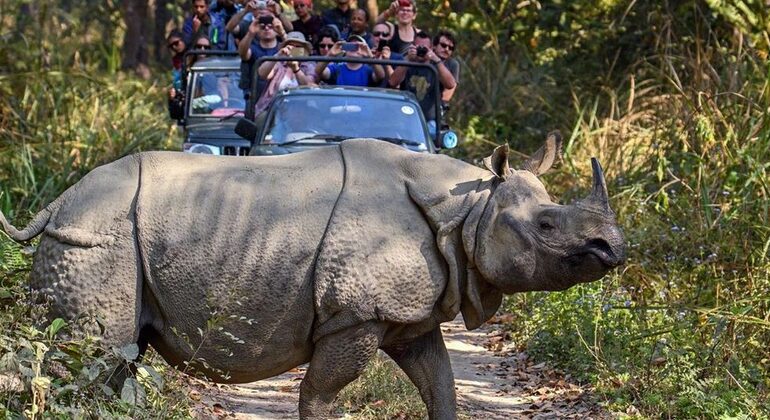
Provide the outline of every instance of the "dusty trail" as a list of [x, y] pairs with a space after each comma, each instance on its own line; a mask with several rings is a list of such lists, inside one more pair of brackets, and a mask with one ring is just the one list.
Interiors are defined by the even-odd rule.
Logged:
[[[459, 318], [442, 326], [454, 373], [458, 400], [458, 411], [461, 417], [476, 419], [541, 419], [564, 418], [599, 419], [611, 418], [611, 414], [596, 404], [589, 389], [577, 385], [562, 373], [548, 368], [543, 364], [533, 364], [524, 353], [512, 351], [505, 343], [504, 334], [493, 324], [487, 324], [474, 331], [467, 331]], [[300, 381], [305, 371], [303, 367], [273, 378], [243, 385], [211, 385], [195, 381], [190, 383], [191, 397], [197, 401], [198, 418], [273, 419], [296, 419]]]

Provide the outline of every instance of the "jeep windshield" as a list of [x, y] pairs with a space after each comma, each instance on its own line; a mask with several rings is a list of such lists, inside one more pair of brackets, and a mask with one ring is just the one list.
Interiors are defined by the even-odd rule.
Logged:
[[192, 98], [190, 102], [189, 117], [216, 117], [221, 118], [236, 115], [242, 115], [245, 108], [245, 102], [243, 98], [243, 91], [238, 86], [240, 78], [240, 70], [204, 70], [196, 69], [191, 74], [191, 85], [190, 94]]
[[392, 99], [381, 96], [376, 97], [353, 95], [305, 95], [279, 97], [272, 106], [273, 112], [267, 116], [265, 136], [260, 144], [267, 145], [299, 144], [308, 145], [317, 144], [322, 145], [350, 138], [375, 138], [411, 147], [417, 150], [428, 150], [429, 137], [419, 107], [396, 97]]

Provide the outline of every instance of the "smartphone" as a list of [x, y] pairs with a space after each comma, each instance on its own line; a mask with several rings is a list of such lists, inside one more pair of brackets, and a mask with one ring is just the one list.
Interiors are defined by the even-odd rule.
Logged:
[[256, 3], [256, 7], [258, 10], [265, 9], [267, 6], [267, 1], [265, 0], [257, 0]]
[[358, 51], [359, 46], [358, 43], [350, 42], [346, 42], [342, 44], [342, 50], [347, 52], [351, 52]]
[[258, 23], [261, 24], [267, 25], [268, 24], [272, 24], [274, 18], [271, 16], [260, 16], [258, 19]]
[[380, 52], [383, 51], [384, 47], [388, 45], [388, 41], [384, 39], [380, 39], [377, 46], [376, 51]]
[[399, 6], [402, 7], [408, 7], [412, 6], [412, 4], [410, 0], [399, 0]]
[[299, 57], [306, 56], [306, 52], [304, 48], [296, 46], [292, 48], [290, 52], [290, 56], [295, 57]]

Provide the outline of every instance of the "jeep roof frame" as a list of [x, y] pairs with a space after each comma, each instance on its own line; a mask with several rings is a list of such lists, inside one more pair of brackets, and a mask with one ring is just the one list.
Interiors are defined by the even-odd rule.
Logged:
[[[239, 57], [239, 53], [236, 51], [214, 50], [193, 49], [194, 50], [189, 50], [184, 53], [182, 61], [181, 74], [182, 72], [181, 85], [182, 91], [186, 91], [188, 73], [190, 69], [187, 63], [190, 56], [199, 56], [204, 55], [208, 57]], [[218, 68], [212, 67], [211, 70], [219, 70]]]

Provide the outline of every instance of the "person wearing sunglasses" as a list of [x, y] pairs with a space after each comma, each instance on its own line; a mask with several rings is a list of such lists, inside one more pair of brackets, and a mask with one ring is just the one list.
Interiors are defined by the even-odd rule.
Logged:
[[170, 32], [166, 39], [167, 47], [172, 57], [172, 85], [168, 91], [168, 110], [170, 118], [178, 120], [184, 117], [184, 95], [181, 91], [183, 58], [187, 47], [183, 39], [183, 33], [175, 29]]
[[330, 27], [323, 27], [317, 34], [316, 38], [315, 47], [315, 55], [324, 56], [329, 55], [331, 50], [337, 42], [340, 39], [336, 30]]
[[436, 129], [436, 121], [437, 117], [435, 106], [437, 100], [436, 93], [436, 84], [438, 83], [439, 92], [454, 88], [456, 84], [452, 75], [441, 60], [432, 49], [432, 39], [426, 32], [420, 31], [415, 36], [414, 45], [410, 46], [406, 56], [406, 60], [415, 63], [431, 64], [436, 67], [437, 74], [428, 68], [399, 66], [395, 69], [389, 80], [390, 87], [412, 92], [416, 97], [428, 122], [429, 130], [433, 134]]
[[316, 36], [321, 29], [322, 25], [322, 21], [321, 17], [313, 12], [313, 5], [312, 0], [294, 0], [293, 7], [298, 18], [291, 22], [294, 31], [300, 32], [305, 36], [306, 40], [312, 44], [315, 44]]
[[181, 73], [184, 53], [188, 47], [184, 41], [184, 36], [182, 32], [175, 29], [170, 32], [166, 39], [167, 47], [171, 55], [172, 65], [172, 73], [173, 87], [176, 89], [181, 89], [181, 80], [182, 78]]
[[[374, 46], [374, 57], [379, 59], [388, 60], [402, 60], [404, 59], [402, 55], [394, 52], [390, 49], [389, 42], [393, 35], [393, 29], [386, 22], [376, 23], [371, 33]], [[378, 85], [378, 87], [389, 88], [389, 79], [395, 69], [390, 65], [384, 65], [385, 77]]]
[[458, 61], [452, 57], [456, 45], [456, 41], [453, 33], [447, 30], [442, 29], [433, 37], [433, 49], [435, 53], [441, 60], [452, 75], [455, 81], [455, 86], [450, 89], [444, 89], [442, 92], [442, 105], [446, 108], [448, 103], [453, 96], [459, 83], [459, 74], [460, 70]]

